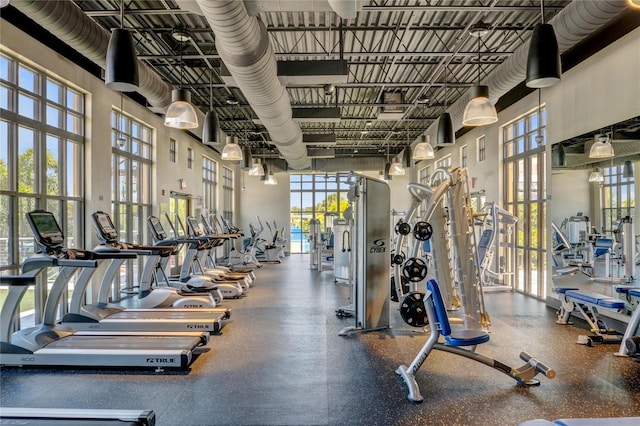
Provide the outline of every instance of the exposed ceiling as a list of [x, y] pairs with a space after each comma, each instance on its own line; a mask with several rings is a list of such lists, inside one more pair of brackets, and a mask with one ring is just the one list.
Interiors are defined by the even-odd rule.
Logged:
[[[451, 106], [477, 82], [479, 73], [483, 81], [529, 39], [534, 26], [541, 21], [540, 0], [364, 0], [355, 19], [341, 19], [324, 0], [246, 0], [245, 4], [250, 14], [257, 15], [266, 27], [279, 67], [289, 61], [301, 61], [312, 67], [320, 66], [319, 60], [346, 61], [347, 73], [329, 86], [322, 78], [284, 79], [294, 113], [306, 139], [317, 138], [316, 134], [334, 134], [336, 142], [306, 143], [309, 148], [334, 149], [335, 156], [377, 156], [394, 155], [419, 137], [436, 120], [446, 104]], [[254, 153], [265, 154], [269, 145], [269, 134], [259, 121], [241, 90], [228, 83], [209, 23], [193, 0], [125, 0], [125, 27], [133, 31], [138, 57], [165, 81], [176, 87], [189, 87], [192, 92], [192, 102], [204, 112], [208, 111], [211, 86], [213, 102], [224, 132], [248, 141]], [[74, 0], [75, 4], [88, 16], [108, 32], [120, 25], [120, 0]], [[572, 2], [564, 0], [544, 0], [545, 21], [549, 21]], [[339, 112], [339, 120], [308, 118], [328, 106]], [[470, 36], [469, 29], [479, 22], [487, 24], [490, 31], [480, 39]], [[391, 117], [381, 113], [391, 98], [400, 103], [394, 106], [399, 113]], [[177, 29], [183, 37], [176, 37]]]

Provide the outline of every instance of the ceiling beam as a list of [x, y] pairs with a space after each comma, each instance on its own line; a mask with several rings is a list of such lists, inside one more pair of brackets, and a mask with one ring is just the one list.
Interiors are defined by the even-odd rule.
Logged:
[[[364, 6], [361, 11], [366, 13], [381, 12], [482, 12], [505, 13], [526, 11], [533, 12], [537, 12], [540, 10], [539, 6], [526, 6], [521, 6], [422, 6]], [[197, 15], [191, 11], [182, 9], [127, 9], [125, 14], [130, 15]], [[86, 10], [83, 12], [92, 17], [100, 17], [119, 16], [119, 10], [114, 9], [112, 10]], [[564, 6], [545, 6], [545, 9], [551, 11], [560, 11]], [[293, 12], [302, 10], [295, 10], [296, 6], [294, 2], [289, 11]], [[261, 12], [266, 13], [270, 12], [268, 9]], [[272, 12], [283, 12], [280, 10], [275, 10]], [[332, 13], [328, 11], [325, 13]]]
[[[369, 56], [374, 57], [382, 56], [389, 57], [398, 57], [402, 56], [411, 57], [469, 57], [474, 58], [479, 56], [500, 57], [505, 57], [510, 56], [514, 53], [510, 51], [485, 51], [481, 52], [473, 51], [464, 52], [426, 51], [384, 51], [368, 52], [365, 51], [361, 52], [344, 52], [343, 57], [345, 58]], [[340, 52], [275, 52], [276, 58], [282, 58], [295, 57], [333, 59], [341, 57]], [[220, 54], [182, 54], [182, 61], [204, 59], [221, 59]], [[178, 55], [146, 55], [142, 54], [137, 56], [140, 60], [156, 60], [177, 59]]]

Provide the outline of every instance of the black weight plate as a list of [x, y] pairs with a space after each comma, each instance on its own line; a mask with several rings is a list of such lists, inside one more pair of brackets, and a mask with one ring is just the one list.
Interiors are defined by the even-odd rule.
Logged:
[[408, 235], [411, 231], [411, 227], [408, 223], [404, 222], [399, 222], [396, 226], [395, 228], [397, 233], [403, 235]]
[[405, 263], [402, 270], [402, 276], [408, 280], [412, 282], [419, 282], [426, 278], [428, 271], [426, 262], [424, 260], [417, 258], [409, 258]]
[[421, 221], [416, 223], [414, 227], [413, 232], [414, 237], [420, 241], [426, 241], [430, 239], [433, 235], [433, 231], [432, 226], [427, 222]]
[[400, 314], [405, 323], [414, 327], [424, 327], [429, 323], [423, 300], [424, 293], [414, 292], [409, 294], [405, 297], [400, 305]]

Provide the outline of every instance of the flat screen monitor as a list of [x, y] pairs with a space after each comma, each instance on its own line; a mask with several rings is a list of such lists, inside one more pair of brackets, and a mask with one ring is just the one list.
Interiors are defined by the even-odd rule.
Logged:
[[197, 221], [194, 217], [188, 217], [187, 220], [188, 225], [192, 231], [195, 236], [200, 236], [202, 235], [202, 231]]
[[160, 239], [161, 240], [166, 238], [166, 234], [162, 225], [158, 217], [154, 216], [152, 216], [148, 219], [153, 231], [156, 235], [156, 239]]
[[53, 214], [50, 212], [38, 211], [40, 212], [29, 212], [27, 215], [33, 231], [36, 237], [36, 239], [48, 245], [57, 244], [61, 244], [64, 240], [64, 236]]
[[94, 219], [100, 231], [104, 237], [110, 240], [118, 240], [118, 233], [115, 227], [108, 214], [104, 213], [94, 213]]

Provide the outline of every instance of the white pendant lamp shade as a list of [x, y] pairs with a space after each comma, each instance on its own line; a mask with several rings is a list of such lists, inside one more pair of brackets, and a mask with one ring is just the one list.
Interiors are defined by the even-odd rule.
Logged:
[[497, 113], [495, 108], [488, 98], [489, 94], [489, 90], [488, 86], [481, 85], [472, 87], [471, 93], [472, 99], [467, 104], [464, 111], [462, 124], [465, 126], [479, 126], [491, 124], [498, 121]]
[[198, 121], [195, 109], [191, 104], [191, 94], [187, 89], [182, 88], [172, 90], [172, 102], [165, 115], [165, 126], [173, 128], [184, 129], [198, 128]]
[[259, 159], [253, 159], [253, 163], [251, 167], [248, 172], [249, 177], [250, 176], [264, 176], [264, 169]]
[[589, 182], [602, 182], [604, 181], [604, 177], [602, 173], [599, 169], [596, 169], [596, 170], [590, 173], [589, 178], [588, 177]]
[[112, 90], [122, 92], [133, 92], [138, 90], [139, 82], [138, 64], [136, 51], [132, 35], [128, 30], [121, 28], [117, 28], [112, 31], [107, 50], [105, 72], [105, 85]]
[[398, 176], [405, 175], [406, 172], [405, 169], [399, 161], [395, 160], [394, 161], [390, 166], [388, 172], [389, 176]]
[[277, 185], [277, 179], [274, 174], [272, 168], [269, 168], [268, 174], [266, 175], [265, 184], [266, 185]]
[[527, 63], [527, 69], [526, 86], [532, 88], [543, 88], [552, 86], [559, 82], [561, 78], [561, 64], [558, 44], [552, 24], [543, 23], [536, 26], [533, 31], [529, 47]]
[[615, 156], [614, 150], [607, 136], [597, 135], [596, 138], [596, 142], [591, 146], [589, 154], [589, 158], [611, 158]]
[[416, 161], [426, 160], [433, 159], [435, 156], [433, 148], [429, 142], [429, 136], [425, 135], [422, 135], [421, 142], [416, 145], [413, 151], [413, 160]]
[[243, 157], [241, 148], [237, 142], [237, 137], [233, 136], [226, 136], [226, 143], [221, 154], [222, 160], [231, 161], [241, 161]]

